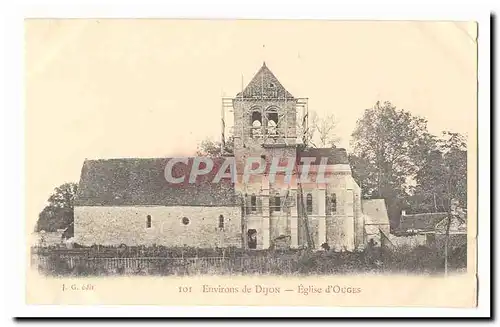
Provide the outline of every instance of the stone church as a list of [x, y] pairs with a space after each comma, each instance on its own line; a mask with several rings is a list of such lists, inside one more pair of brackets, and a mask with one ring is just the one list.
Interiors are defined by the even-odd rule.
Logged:
[[[165, 181], [165, 166], [174, 158], [86, 160], [83, 165], [75, 204], [74, 223], [75, 242], [84, 245], [150, 245], [208, 247], [243, 247], [247, 249], [265, 249], [279, 247], [301, 248], [306, 247], [317, 249], [328, 248], [338, 251], [353, 251], [362, 249], [378, 231], [387, 233], [388, 219], [383, 200], [362, 200], [360, 188], [353, 179], [345, 149], [333, 148], [309, 148], [303, 145], [307, 142], [307, 99], [293, 97], [264, 63], [248, 85], [233, 98], [222, 100], [222, 131], [224, 141], [225, 108], [234, 114], [233, 140], [234, 146], [232, 153], [214, 160], [217, 167], [228, 157], [232, 158], [238, 175], [236, 180], [224, 179], [217, 183], [212, 183], [213, 173], [202, 176], [193, 183], [170, 184]], [[261, 158], [267, 165], [273, 160], [295, 159], [294, 178], [284, 182], [284, 173], [272, 179], [266, 171], [246, 181], [241, 176], [248, 158]], [[194, 158], [187, 158], [186, 164], [176, 166], [178, 175], [190, 170]], [[304, 182], [296, 174], [303, 169], [303, 162], [307, 162], [309, 180]], [[326, 178], [315, 178], [320, 174]]]

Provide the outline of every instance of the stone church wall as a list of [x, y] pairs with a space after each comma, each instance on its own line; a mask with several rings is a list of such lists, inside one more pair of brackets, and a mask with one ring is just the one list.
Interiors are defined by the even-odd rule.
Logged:
[[327, 187], [327, 194], [330, 195], [334, 193], [336, 194], [337, 203], [336, 212], [332, 212], [327, 218], [326, 226], [327, 236], [326, 236], [329, 246], [337, 251], [344, 250], [352, 251], [361, 248], [364, 243], [364, 223], [361, 212], [361, 200], [360, 189], [353, 179], [348, 165], [332, 166], [333, 175], [329, 177], [330, 182]]
[[[133, 207], [129, 206], [118, 207], [87, 206], [83, 207], [75, 207], [75, 242], [84, 245], [116, 245], [125, 244], [130, 246], [137, 245], [191, 246], [205, 248], [234, 246], [242, 247], [242, 240], [241, 209], [237, 207], [230, 207], [144, 206]], [[224, 229], [219, 228], [219, 215], [224, 215]], [[151, 215], [151, 228], [147, 228], [147, 215]], [[190, 220], [186, 226], [182, 221], [183, 216]]]
[[361, 201], [362, 196], [361, 195], [361, 188], [353, 181], [354, 187], [353, 192], [354, 190], [354, 221], [355, 241], [355, 245], [354, 243], [356, 249], [361, 250], [365, 247], [365, 241], [366, 243], [364, 229], [365, 224], [364, 217], [365, 217], [362, 212]]

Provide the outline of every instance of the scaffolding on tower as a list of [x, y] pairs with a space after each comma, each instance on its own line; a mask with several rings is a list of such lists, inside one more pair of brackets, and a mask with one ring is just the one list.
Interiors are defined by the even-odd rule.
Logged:
[[304, 223], [306, 235], [307, 245], [308, 249], [314, 249], [314, 241], [311, 234], [307, 212], [307, 208], [304, 204], [304, 198], [302, 185], [301, 181], [301, 177], [298, 172], [299, 171], [298, 158], [295, 162], [296, 176], [297, 183], [298, 197], [300, 200], [300, 206], [298, 206], [298, 216], [301, 217]]
[[221, 106], [221, 140], [220, 144], [221, 148], [221, 153], [222, 155], [226, 154], [226, 112], [227, 110], [230, 114], [234, 111], [233, 104], [233, 99], [228, 97], [222, 97]]
[[[284, 101], [284, 109], [276, 111], [278, 116], [276, 127], [277, 132], [284, 124], [284, 145], [289, 146], [289, 130], [287, 115], [289, 111], [287, 107], [290, 99], [295, 102], [294, 106], [298, 117], [295, 126], [297, 139], [295, 143], [298, 151], [302, 150], [306, 148], [309, 142], [309, 125], [308, 98], [289, 98], [286, 93], [281, 97], [277, 94], [273, 94], [274, 97], [264, 97], [264, 82], [262, 79], [260, 97], [251, 96], [248, 99], [256, 104], [255, 106], [249, 106], [241, 116], [245, 119], [251, 116], [256, 107], [260, 107], [261, 121], [261, 131], [265, 132], [255, 136], [252, 136], [252, 125], [243, 124], [240, 130], [241, 134], [240, 138], [243, 140], [248, 136], [260, 138], [260, 142], [264, 147], [269, 137], [266, 112], [264, 106], [267, 102], [280, 101]], [[314, 249], [314, 241], [312, 236], [308, 217], [307, 208], [304, 202], [304, 193], [299, 174], [299, 166], [298, 157], [296, 157], [295, 164], [295, 169], [297, 189], [297, 201], [292, 201], [297, 207], [298, 219], [302, 220], [305, 231], [307, 244], [307, 248]], [[234, 98], [228, 97], [222, 97], [221, 106], [221, 152], [224, 156], [226, 148], [226, 132], [228, 129], [226, 118], [226, 112], [234, 113], [234, 101], [244, 101], [243, 77], [242, 79], [242, 89], [238, 96]], [[289, 215], [289, 210], [292, 205], [289, 200], [290, 196], [290, 184], [289, 184], [282, 206], [288, 219]], [[242, 196], [243, 215], [248, 214], [248, 200], [246, 194]], [[260, 195], [260, 201], [269, 201], [270, 195]], [[245, 194], [247, 190], [246, 185], [244, 185]]]

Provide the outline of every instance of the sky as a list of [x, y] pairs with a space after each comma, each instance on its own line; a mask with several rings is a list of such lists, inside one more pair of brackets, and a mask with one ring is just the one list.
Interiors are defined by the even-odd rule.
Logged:
[[64, 182], [78, 182], [83, 161], [87, 158], [164, 157], [193, 155], [199, 142], [207, 137], [217, 140], [220, 134], [221, 96], [234, 96], [253, 77], [264, 61], [288, 91], [296, 97], [309, 97], [309, 108], [322, 116], [334, 113], [337, 123], [336, 133], [341, 140], [339, 146], [349, 149], [350, 136], [363, 112], [377, 101], [390, 101], [395, 105], [427, 119], [429, 131], [435, 134], [445, 130], [475, 135], [476, 109], [476, 43], [477, 29], [475, 23], [439, 22], [288, 21], [178, 20], [87, 19], [56, 20], [26, 20], [25, 26], [26, 136], [27, 214], [35, 219], [53, 189]]

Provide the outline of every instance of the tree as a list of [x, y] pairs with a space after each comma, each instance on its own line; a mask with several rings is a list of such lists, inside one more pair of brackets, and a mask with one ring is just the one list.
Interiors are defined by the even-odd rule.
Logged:
[[428, 156], [424, 157], [422, 165], [416, 175], [416, 184], [414, 193], [409, 200], [409, 210], [419, 212], [449, 212], [452, 199], [457, 200], [460, 206], [467, 207], [467, 157], [466, 136], [458, 133], [454, 133], [446, 131], [442, 133], [442, 137], [434, 140], [433, 147]]
[[349, 163], [351, 168], [353, 178], [358, 184], [362, 190], [362, 194], [364, 198], [370, 198], [378, 196], [377, 183], [376, 179], [370, 177], [375, 176], [377, 172], [375, 166], [370, 164], [370, 163], [366, 158], [359, 157], [352, 153], [351, 152], [348, 156]]
[[48, 204], [42, 211], [39, 216], [35, 229], [36, 233], [43, 230], [47, 232], [54, 232], [58, 229], [66, 229], [73, 223], [74, 217], [74, 201], [77, 191], [77, 184], [73, 183], [65, 183], [55, 189], [53, 194], [48, 199]]
[[218, 157], [225, 156], [223, 155], [233, 154], [234, 148], [234, 138], [235, 137], [231, 136], [226, 140], [223, 153], [221, 150], [221, 141], [214, 141], [208, 138], [202, 141], [198, 146], [196, 154], [197, 156]]
[[315, 111], [311, 111], [309, 121], [309, 127], [307, 131], [308, 147], [319, 148], [329, 148], [336, 147], [336, 145], [341, 139], [336, 135], [335, 131], [337, 124], [336, 119], [334, 115], [330, 114], [324, 117], [320, 117]]
[[78, 185], [75, 183], [64, 183], [55, 189], [53, 194], [49, 197], [48, 202], [51, 207], [62, 208], [68, 208], [72, 209], [74, 206], [74, 201], [77, 191]]
[[389, 102], [377, 102], [374, 107], [366, 110], [362, 118], [357, 121], [356, 128], [352, 135], [352, 143], [353, 153], [350, 157], [354, 177], [360, 186], [364, 186], [363, 197], [382, 198], [386, 200], [391, 226], [396, 227], [399, 221], [400, 210], [406, 200], [410, 187], [408, 182], [416, 173], [422, 161], [429, 151], [429, 147], [433, 140], [427, 129], [427, 121], [420, 117], [414, 116], [404, 110], [398, 109]]
[[420, 208], [425, 207], [430, 208], [434, 211], [447, 212], [447, 217], [445, 231], [445, 243], [444, 250], [445, 262], [444, 267], [446, 276], [448, 272], [448, 259], [450, 228], [452, 221], [452, 217], [457, 215], [457, 206], [467, 207], [467, 151], [466, 136], [457, 133], [447, 132], [443, 132], [441, 138], [436, 140], [434, 147], [430, 155], [425, 158], [425, 162], [423, 166], [417, 174], [417, 186], [413, 201], [418, 200], [413, 205]]

